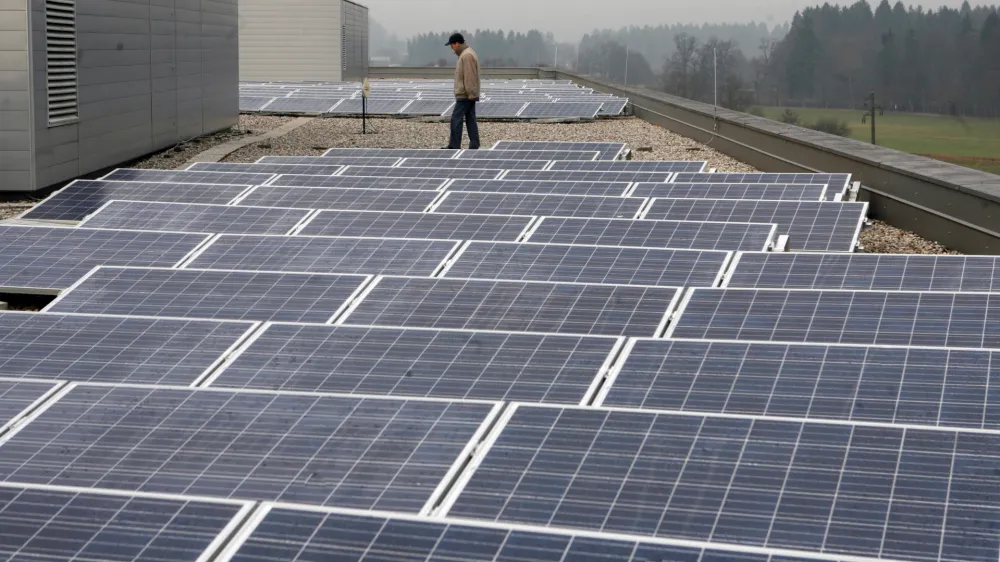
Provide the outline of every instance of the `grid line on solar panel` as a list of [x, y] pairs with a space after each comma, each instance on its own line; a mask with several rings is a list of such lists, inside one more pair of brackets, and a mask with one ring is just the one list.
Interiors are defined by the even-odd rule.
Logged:
[[824, 419], [1000, 430], [1000, 404], [989, 388], [996, 385], [994, 351], [978, 349], [901, 347], [827, 344], [678, 340], [630, 340], [596, 400], [595, 405], [661, 410], [754, 415], [771, 417]]
[[286, 187], [260, 186], [253, 189], [238, 201], [239, 205], [317, 209], [372, 211], [423, 212], [440, 196], [442, 192], [421, 190], [354, 188]]
[[336, 326], [297, 325], [272, 323], [249, 339], [204, 385], [213, 387], [431, 398], [497, 400], [575, 404], [587, 404], [624, 343], [623, 338], [465, 330], [445, 330], [344, 325]]
[[724, 286], [736, 288], [779, 288], [928, 291], [996, 292], [1000, 287], [996, 279], [1000, 278], [998, 258], [991, 256], [928, 255], [887, 255], [854, 253], [838, 254], [808, 254], [782, 253], [768, 254], [747, 253], [737, 256]]
[[350, 301], [372, 280], [370, 276], [258, 271], [254, 272], [217, 270], [97, 267], [67, 291], [63, 292], [43, 310], [47, 312], [72, 312], [96, 314], [159, 316], [187, 318], [325, 323], [340, 315]]
[[579, 195], [472, 192], [453, 191], [447, 188], [445, 194], [430, 211], [436, 212], [485, 214], [524, 215], [555, 217], [573, 217], [618, 219], [635, 219], [646, 203], [647, 199], [637, 198], [588, 196]]
[[31, 381], [0, 377], [0, 438], [26, 415], [33, 411], [39, 406], [44, 403], [55, 393], [62, 383], [57, 381], [48, 382], [38, 381]]
[[417, 190], [438, 191], [447, 183], [447, 179], [419, 178], [380, 177], [343, 176], [322, 176], [294, 174], [282, 174], [269, 182], [267, 186], [300, 187], [326, 187], [359, 188], [394, 189]]
[[717, 173], [680, 173], [674, 178], [674, 182], [691, 183], [718, 182], [727, 183], [810, 183], [827, 184], [829, 188], [827, 194], [829, 200], [834, 200], [835, 196], [845, 194], [851, 181], [851, 174], [795, 173]]
[[218, 552], [252, 510], [252, 504], [212, 499], [171, 497], [157, 494], [139, 494], [66, 487], [35, 486], [0, 483], [0, 528], [4, 528], [4, 540], [0, 554], [5, 560], [57, 560], [79, 562], [99, 560], [103, 562], [197, 562], [208, 559]]
[[525, 216], [398, 212], [358, 211], [338, 211], [329, 210], [317, 212], [295, 235], [405, 238], [504, 241], [519, 241], [535, 217]]
[[767, 184], [701, 183], [672, 183], [637, 183], [627, 195], [634, 197], [701, 199], [748, 199], [780, 201], [785, 200], [824, 201], [827, 186], [823, 184]]
[[287, 234], [310, 215], [311, 210], [289, 208], [166, 203], [111, 200], [79, 225], [92, 228], [214, 233]]
[[732, 255], [726, 252], [659, 249], [620, 247], [518, 243], [468, 242], [440, 275], [447, 277], [563, 282], [658, 286], [717, 286]]
[[701, 171], [707, 163], [706, 161], [652, 161], [631, 160], [627, 161], [591, 161], [587, 162], [575, 161], [556, 161], [547, 169], [555, 171], [612, 171], [635, 172], [682, 172]]
[[261, 174], [265, 173], [270, 174], [333, 175], [341, 171], [344, 166], [336, 164], [293, 164], [271, 163], [239, 163], [217, 162], [200, 162], [191, 165], [184, 171], [195, 172], [238, 173], [242, 174], [251, 173]]
[[97, 265], [137, 266], [174, 266], [209, 239], [209, 234], [31, 226], [0, 225], [0, 286], [11, 292], [45, 293], [57, 292], [70, 286]]
[[430, 276], [439, 270], [441, 266], [461, 245], [461, 241], [395, 238], [223, 235], [216, 238], [185, 266], [191, 268], [257, 271], [277, 271], [319, 273], [375, 274]]
[[631, 184], [627, 182], [594, 182], [519, 180], [492, 180], [454, 179], [444, 189], [457, 191], [470, 192], [517, 193], [536, 194], [573, 195], [601, 196], [624, 196], [629, 189]]
[[8, 311], [0, 314], [0, 372], [7, 378], [100, 382], [186, 385], [191, 384], [213, 371], [249, 334], [256, 324], [249, 322], [190, 320], [130, 316], [126, 317]]
[[660, 336], [680, 296], [680, 289], [665, 287], [483, 280], [479, 279], [396, 277], [383, 276], [372, 283], [334, 323], [340, 324], [451, 329], [464, 329], [616, 336]]
[[453, 168], [460, 169], [489, 169], [512, 170], [542, 170], [549, 166], [550, 160], [528, 160], [514, 159], [510, 160], [484, 159], [450, 159], [422, 158], [405, 158], [399, 163], [398, 168], [426, 168], [449, 169]]
[[606, 142], [583, 142], [561, 141], [530, 141], [500, 140], [490, 150], [596, 150], [600, 153], [599, 160], [618, 160], [627, 147], [626, 143]]
[[771, 247], [776, 237], [776, 224], [713, 222], [637, 220], [591, 218], [542, 217], [522, 241], [555, 244], [601, 245], [637, 247], [737, 251], [765, 251]]
[[642, 218], [648, 219], [764, 222], [778, 224], [778, 234], [789, 236], [788, 245], [790, 250], [833, 252], [852, 252], [856, 246], [860, 231], [867, 214], [868, 204], [863, 202], [848, 202], [767, 201], [715, 199], [661, 199], [653, 199]]
[[491, 150], [470, 150], [461, 152], [456, 158], [461, 160], [474, 159], [524, 160], [542, 160], [551, 161], [555, 160], [574, 161], [592, 161], [597, 159], [601, 152], [595, 151], [557, 150]]
[[852, 422], [822, 422], [759, 417], [634, 410], [516, 405], [507, 412], [441, 508], [446, 516], [711, 542], [882, 559], [959, 562], [995, 560], [1000, 542], [990, 528], [1000, 515], [993, 498], [1000, 461], [987, 453], [1000, 445], [1000, 435], [990, 432]]
[[252, 186], [244, 185], [116, 181], [92, 180], [76, 180], [65, 187], [57, 191], [25, 213], [19, 218], [28, 219], [80, 221], [109, 201], [113, 199], [164, 202], [220, 204], [229, 204]]
[[393, 167], [401, 161], [402, 157], [392, 156], [368, 156], [364, 157], [356, 156], [263, 156], [253, 164], [276, 164], [299, 165], [320, 165], [324, 166], [337, 165], [364, 165]]
[[695, 288], [686, 295], [667, 333], [667, 337], [723, 340], [896, 345], [927, 347], [991, 348], [1000, 346], [1000, 295], [988, 293], [955, 293], [780, 289], [709, 289]]
[[424, 513], [435, 502], [445, 482], [450, 482], [501, 408], [497, 402], [326, 395], [302, 393], [72, 383], [0, 440], [5, 453], [0, 459], [0, 481], [48, 485], [74, 486], [261, 501], [276, 500], [305, 504]]
[[505, 171], [500, 169], [455, 168], [451, 169], [429, 168], [418, 168], [355, 166], [347, 166], [338, 175], [343, 176], [371, 176], [433, 178], [444, 179], [457, 179], [461, 178], [472, 179], [498, 179]]
[[99, 179], [106, 181], [143, 182], [165, 183], [170, 182], [204, 184], [253, 185], [261, 185], [272, 179], [275, 174], [271, 173], [194, 171], [190, 170], [123, 169], [122, 169], [117, 169]]
[[748, 546], [630, 536], [581, 530], [545, 529], [530, 526], [457, 519], [432, 519], [412, 517], [405, 514], [366, 512], [268, 503], [244, 528], [219, 558], [223, 562], [301, 562], [336, 558], [340, 562], [362, 562], [368, 560], [410, 560], [424, 562], [524, 562], [528, 561], [607, 562], [803, 562], [809, 561], [844, 562], [844, 558], [830, 554], [759, 548]]
[[542, 171], [528, 170], [509, 170], [500, 178], [507, 180], [532, 180], [555, 181], [592, 181], [635, 182], [666, 182], [674, 175], [669, 172], [642, 172], [620, 171], [556, 171], [546, 170]]

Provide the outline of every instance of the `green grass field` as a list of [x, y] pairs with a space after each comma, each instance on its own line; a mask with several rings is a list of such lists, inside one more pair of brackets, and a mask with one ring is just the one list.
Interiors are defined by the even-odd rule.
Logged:
[[[878, 144], [890, 148], [937, 159], [994, 173], [1000, 175], [1000, 120], [981, 118], [967, 118], [927, 114], [894, 113], [886, 111], [884, 115], [876, 117]], [[821, 118], [834, 118], [847, 122], [851, 129], [851, 138], [870, 142], [870, 124], [861, 124], [863, 110], [790, 108], [798, 114], [802, 125], [814, 122]], [[762, 110], [768, 118], [777, 119], [785, 108], [766, 107]]]

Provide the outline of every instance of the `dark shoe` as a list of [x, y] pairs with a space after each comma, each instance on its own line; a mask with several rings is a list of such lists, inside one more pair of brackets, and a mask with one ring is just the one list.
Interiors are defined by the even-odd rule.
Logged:
[[453, 147], [448, 146], [441, 148], [441, 150], [458, 150], [456, 149], [451, 148]]

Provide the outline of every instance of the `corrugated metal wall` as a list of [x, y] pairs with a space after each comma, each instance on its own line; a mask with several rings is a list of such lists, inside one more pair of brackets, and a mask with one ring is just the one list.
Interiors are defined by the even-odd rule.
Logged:
[[30, 74], [28, 54], [28, 18], [25, 0], [0, 0], [0, 190], [22, 190], [31, 185], [31, 121]]
[[344, 36], [342, 43], [346, 48], [342, 57], [343, 80], [360, 80], [368, 76], [369, 54], [369, 12], [367, 7], [345, 0], [342, 11], [343, 23], [342, 27]]
[[342, 0], [240, 0], [240, 79], [246, 81], [268, 80], [305, 81], [338, 81], [342, 79], [342, 50], [341, 46]]

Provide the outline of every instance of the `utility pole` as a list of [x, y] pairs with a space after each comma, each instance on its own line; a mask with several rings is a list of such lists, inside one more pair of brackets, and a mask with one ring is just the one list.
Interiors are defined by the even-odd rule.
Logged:
[[558, 44], [559, 43], [555, 44], [554, 67], [558, 70]]
[[624, 85], [627, 86], [628, 84], [628, 65], [629, 51], [629, 47], [630, 46], [626, 45], [626, 50], [625, 65], [624, 72], [625, 70], [624, 81]]
[[872, 91], [865, 99], [866, 114], [863, 114], [862, 121], [863, 124], [870, 119], [871, 131], [871, 144], [876, 145], [876, 112], [880, 115], [884, 115], [884, 111], [882, 106], [876, 104], [875, 91]]

